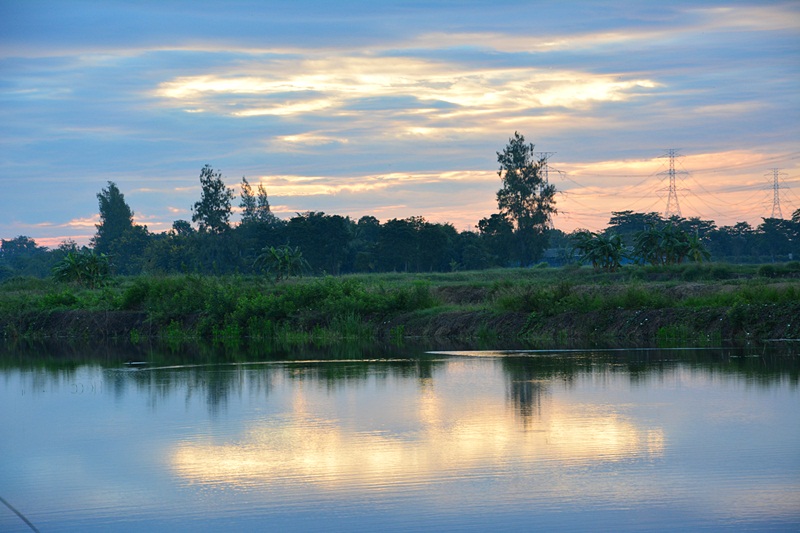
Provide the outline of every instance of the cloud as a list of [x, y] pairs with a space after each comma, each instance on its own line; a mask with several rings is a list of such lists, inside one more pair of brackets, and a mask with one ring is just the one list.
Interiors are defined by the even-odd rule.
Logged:
[[219, 114], [240, 117], [271, 115], [285, 116], [314, 114], [323, 110], [326, 114], [349, 115], [359, 101], [370, 100], [374, 109], [391, 112], [396, 109], [392, 104], [395, 98], [415, 102], [412, 110], [415, 115], [433, 118], [454, 118], [465, 112], [510, 114], [524, 109], [557, 107], [584, 108], [598, 102], [617, 102], [644, 95], [661, 84], [651, 79], [621, 79], [619, 75], [526, 67], [477, 69], [456, 64], [410, 57], [382, 57], [377, 53], [370, 56], [341, 56], [327, 59], [307, 58], [269, 62], [262, 66], [250, 64], [244, 76], [234, 64], [223, 72], [180, 77], [159, 84], [153, 94], [167, 103], [194, 111], [202, 109]]

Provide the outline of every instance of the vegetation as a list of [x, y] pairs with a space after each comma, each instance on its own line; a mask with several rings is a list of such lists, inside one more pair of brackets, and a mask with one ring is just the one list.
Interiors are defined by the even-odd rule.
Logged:
[[229, 222], [232, 209], [231, 202], [235, 196], [232, 190], [225, 185], [221, 173], [215, 170], [209, 165], [205, 165], [200, 174], [201, 190], [201, 199], [195, 203], [192, 209], [192, 221], [197, 223], [201, 232], [222, 233], [229, 229]]
[[70, 251], [62, 260], [53, 267], [53, 279], [59, 282], [75, 283], [82, 286], [92, 289], [100, 287], [109, 279], [110, 271], [108, 256], [85, 251]]
[[552, 215], [556, 214], [555, 203], [555, 186], [546, 182], [543, 173], [544, 159], [535, 159], [534, 144], [526, 144], [524, 137], [516, 132], [502, 152], [496, 153], [500, 169], [498, 173], [502, 180], [503, 186], [497, 193], [497, 198], [500, 214], [508, 219], [514, 226], [515, 243], [517, 248], [521, 265], [525, 266], [540, 259], [547, 245], [547, 228]]
[[303, 271], [308, 270], [308, 263], [303, 257], [302, 253], [298, 247], [291, 248], [287, 245], [276, 247], [271, 246], [264, 248], [261, 255], [256, 258], [256, 263], [264, 266], [265, 271], [273, 275], [276, 282], [294, 276], [298, 276], [302, 275]]
[[597, 233], [581, 230], [574, 233], [571, 237], [574, 252], [582, 263], [590, 262], [593, 267], [613, 272], [621, 266], [624, 258], [639, 264], [662, 265], [680, 264], [687, 260], [698, 262], [710, 260], [710, 254], [697, 234], [689, 235], [686, 230], [671, 222], [659, 227], [650, 224], [646, 229], [634, 234], [634, 245], [627, 249], [622, 238], [618, 233]]
[[96, 336], [127, 338], [203, 339], [272, 342], [337, 342], [342, 339], [400, 339], [408, 336], [483, 339], [501, 345], [523, 341], [552, 344], [596, 342], [603, 339], [610, 342], [663, 344], [674, 338], [685, 344], [718, 344], [726, 339], [749, 340], [800, 337], [800, 261], [778, 265], [742, 266], [701, 263], [661, 266], [624, 265], [612, 272], [579, 267], [512, 269], [423, 274], [365, 274], [283, 279], [278, 283], [260, 275], [205, 276], [192, 274], [159, 276], [114, 277], [92, 290], [89, 284], [63, 284], [52, 279], [12, 278], [0, 284], [0, 329], [5, 337]]
[[580, 261], [591, 263], [593, 267], [613, 272], [621, 267], [621, 262], [624, 256], [623, 242], [620, 236], [616, 234], [608, 235], [581, 230], [572, 235], [574, 249], [577, 254]]
[[[113, 181], [98, 193], [100, 221], [90, 247], [67, 241], [51, 251], [25, 236], [0, 241], [0, 332], [7, 338], [98, 336], [131, 338], [161, 337], [170, 340], [205, 338], [224, 341], [338, 342], [342, 339], [380, 339], [397, 341], [409, 336], [479, 338], [493, 342], [541, 341], [560, 344], [608, 339], [625, 342], [699, 344], [728, 340], [800, 339], [800, 261], [800, 209], [788, 220], [766, 218], [756, 229], [745, 222], [723, 227], [699, 218], [662, 217], [657, 213], [614, 212], [605, 231], [577, 230], [570, 235], [548, 227], [555, 210], [554, 189], [543, 177], [543, 160], [534, 158], [533, 146], [517, 133], [497, 156], [502, 187], [497, 194], [499, 212], [479, 221], [475, 229], [459, 232], [450, 224], [432, 223], [419, 216], [381, 222], [371, 215], [358, 219], [309, 211], [282, 221], [273, 215], [264, 186], [252, 187], [245, 177], [241, 183], [242, 223], [231, 225], [233, 189], [227, 187], [220, 172], [207, 165], [200, 171], [201, 199], [192, 206], [192, 222], [177, 219], [169, 232], [153, 233], [134, 223], [133, 211]], [[535, 268], [514, 268], [542, 260]]]
[[[613, 212], [606, 230], [594, 232], [581, 228], [568, 235], [549, 226], [555, 212], [554, 187], [546, 181], [543, 171], [544, 160], [535, 158], [534, 146], [516, 132], [497, 157], [502, 188], [497, 192], [498, 212], [480, 220], [474, 229], [458, 231], [451, 224], [430, 222], [420, 216], [381, 221], [370, 215], [358, 219], [310, 211], [283, 220], [272, 214], [266, 189], [260, 184], [255, 188], [243, 177], [241, 183], [241, 223], [231, 224], [233, 189], [226, 186], [221, 172], [206, 164], [200, 171], [201, 197], [192, 207], [192, 221], [175, 220], [171, 230], [157, 234], [134, 222], [134, 213], [113, 181], [98, 193], [100, 223], [89, 247], [80, 248], [68, 241], [50, 251], [24, 235], [0, 242], [0, 281], [18, 276], [47, 276], [71, 252], [106, 254], [112, 275], [164, 275], [191, 273], [200, 275], [263, 274], [282, 279], [303, 271], [313, 275], [388, 272], [449, 272], [532, 265], [539, 260], [556, 267], [583, 262], [612, 273], [628, 262], [659, 266], [712, 260], [723, 263], [782, 263], [800, 257], [800, 210], [794, 211], [791, 220], [767, 218], [755, 229], [745, 222], [719, 227], [712, 221], [677, 217], [663, 218], [657, 213]], [[302, 258], [302, 269], [286, 263], [292, 255]]]

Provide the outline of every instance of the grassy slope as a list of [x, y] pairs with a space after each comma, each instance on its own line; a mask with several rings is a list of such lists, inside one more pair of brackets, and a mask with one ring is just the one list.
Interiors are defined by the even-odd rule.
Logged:
[[667, 268], [627, 267], [616, 273], [596, 272], [588, 268], [545, 268], [421, 274], [377, 274], [297, 279], [275, 285], [264, 278], [183, 276], [118, 278], [104, 288], [92, 291], [43, 280], [17, 278], [0, 284], [0, 331], [6, 338], [65, 337], [113, 337], [134, 339], [146, 336], [271, 339], [306, 341], [311, 338], [333, 342], [343, 338], [447, 337], [537, 341], [544, 343], [568, 343], [600, 340], [633, 343], [668, 343], [717, 344], [723, 340], [800, 338], [800, 265], [752, 267], [711, 264]]

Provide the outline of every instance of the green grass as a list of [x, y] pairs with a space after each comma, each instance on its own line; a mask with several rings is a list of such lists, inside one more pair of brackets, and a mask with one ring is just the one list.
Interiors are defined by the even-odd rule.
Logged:
[[[513, 269], [421, 274], [388, 273], [302, 278], [275, 283], [263, 277], [230, 275], [221, 277], [192, 275], [117, 277], [101, 289], [92, 290], [35, 278], [12, 278], [0, 284], [0, 322], [8, 331], [27, 332], [32, 326], [24, 324], [20, 317], [64, 311], [129, 311], [143, 313], [154, 330], [171, 342], [180, 343], [187, 337], [205, 337], [224, 344], [240, 338], [330, 342], [370, 338], [381, 325], [403, 314], [425, 319], [441, 314], [462, 312], [523, 313], [540, 320], [566, 313], [581, 313], [616, 310], [723, 309], [735, 318], [750, 306], [800, 304], [800, 264], [770, 265], [730, 265], [709, 263], [656, 267], [626, 266], [611, 274], [584, 267]], [[473, 333], [479, 337], [490, 337], [495, 333], [486, 328]], [[665, 330], [663, 341], [677, 335], [673, 330]], [[140, 339], [145, 333], [137, 331], [135, 338]]]

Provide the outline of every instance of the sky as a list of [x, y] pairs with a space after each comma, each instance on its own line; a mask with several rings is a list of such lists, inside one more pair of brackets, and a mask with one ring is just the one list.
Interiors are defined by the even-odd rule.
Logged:
[[242, 177], [266, 188], [274, 214], [287, 219], [299, 212], [316, 211], [358, 218], [369, 214], [383, 221], [417, 215], [467, 231], [497, 210], [496, 193], [501, 186], [496, 157], [516, 131], [548, 157], [548, 180], [558, 188], [555, 227], [568, 232], [578, 228], [603, 229], [614, 211], [667, 212], [671, 149], [679, 212], [728, 225], [774, 215], [776, 176], [780, 214], [787, 219], [800, 205], [800, 2], [678, 0], [669, 2], [604, 0], [551, 2], [298, 0], [294, 1], [0, 1], [0, 238], [27, 236], [52, 247], [68, 239], [87, 244], [99, 220], [97, 194], [112, 180], [120, 188], [138, 223], [157, 233], [169, 230], [174, 220], [191, 220], [191, 207], [200, 197], [200, 169], [209, 163], [238, 194]]

